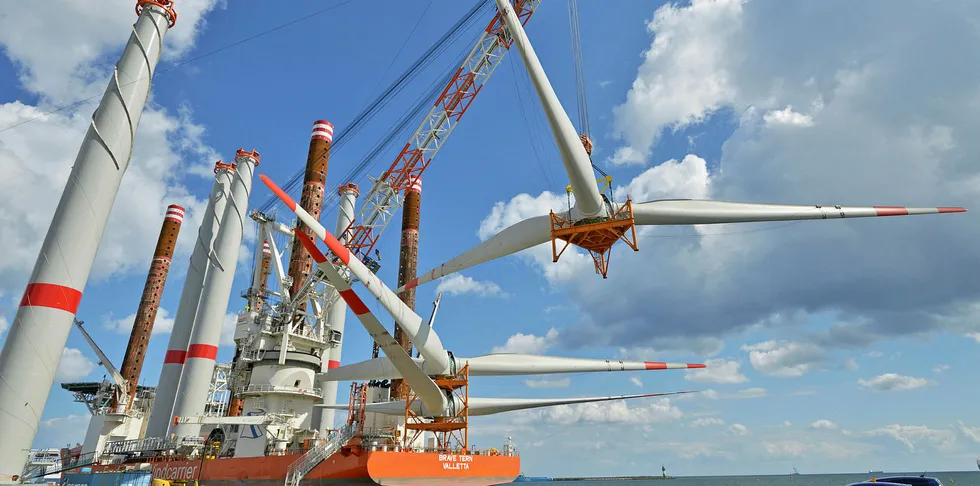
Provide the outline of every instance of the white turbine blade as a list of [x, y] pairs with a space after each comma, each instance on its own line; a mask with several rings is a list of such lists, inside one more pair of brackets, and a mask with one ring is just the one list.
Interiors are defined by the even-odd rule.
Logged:
[[400, 287], [396, 292], [401, 292], [488, 261], [503, 257], [541, 244], [550, 241], [551, 237], [550, 215], [543, 215], [529, 218], [504, 229], [479, 245], [429, 271], [423, 273], [417, 278]]
[[485, 398], [469, 397], [469, 416], [487, 415], [505, 412], [552, 406], [574, 404], [641, 398], [673, 395], [678, 394], [693, 393], [693, 391], [674, 392], [597, 397], [563, 398], [545, 398], [541, 399], [519, 398]]
[[[478, 416], [536, 408], [562, 405], [631, 399], [673, 395], [678, 394], [695, 393], [692, 391], [594, 397], [564, 398], [490, 398], [468, 397], [468, 416]], [[365, 412], [396, 416], [404, 416], [405, 410], [405, 404], [404, 400], [390, 402], [370, 403], [365, 405]], [[348, 406], [339, 404], [325, 405], [316, 405], [337, 410], [346, 410]], [[421, 405], [416, 401], [413, 405], [414, 413], [424, 413], [421, 409]], [[457, 403], [458, 408], [462, 403]]]
[[361, 323], [389, 359], [391, 364], [397, 368], [428, 409], [442, 411], [446, 410], [447, 404], [446, 396], [430, 377], [420, 368], [406, 351], [398, 344], [387, 330], [370, 311], [339, 273], [327, 260], [311, 239], [301, 231], [295, 231], [296, 236], [306, 248], [318, 266], [338, 292]]
[[324, 242], [333, 253], [354, 275], [393, 317], [432, 368], [439, 368], [443, 374], [449, 372], [449, 357], [434, 329], [422, 329], [422, 318], [406, 305], [372, 272], [318, 222], [265, 175], [260, 175], [261, 179], [297, 216], [307, 226]]
[[590, 159], [572, 123], [557, 97], [551, 84], [541, 65], [517, 15], [508, 0], [495, 0], [505, 24], [513, 39], [539, 97], [553, 134], [576, 198], [576, 207], [583, 217], [589, 218], [608, 215], [601, 200]]
[[679, 225], [802, 220], [856, 218], [966, 212], [964, 207], [909, 208], [896, 206], [851, 207], [843, 206], [793, 205], [749, 203], [703, 200], [658, 200], [640, 203], [634, 203], [632, 207], [635, 225]]
[[[402, 375], [387, 357], [379, 357], [364, 361], [341, 366], [328, 370], [323, 376], [324, 381], [357, 381], [393, 379], [401, 379]], [[412, 358], [418, 367], [424, 367], [424, 361], [420, 358]]]
[[[503, 376], [593, 372], [644, 371], [705, 368], [706, 364], [692, 363], [681, 363], [575, 358], [522, 354], [500, 353], [468, 358], [456, 358], [456, 368], [460, 369], [468, 363], [470, 376]], [[365, 361], [343, 366], [328, 371], [325, 377], [325, 381], [358, 381], [403, 378], [399, 372], [387, 358], [380, 357]], [[425, 363], [417, 358], [415, 362], [425, 370]]]
[[522, 354], [492, 354], [471, 358], [459, 358], [460, 361], [468, 362], [471, 376], [495, 376], [595, 372], [635, 371], [706, 368], [705, 364], [691, 363], [677, 363], [576, 358]]

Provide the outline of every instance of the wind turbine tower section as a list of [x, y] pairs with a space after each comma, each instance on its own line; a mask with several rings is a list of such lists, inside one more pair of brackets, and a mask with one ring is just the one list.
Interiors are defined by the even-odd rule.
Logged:
[[0, 442], [0, 482], [10, 482], [13, 476], [21, 474], [32, 444], [77, 310], [124, 174], [130, 163], [134, 137], [149, 93], [152, 77], [163, 47], [163, 37], [175, 23], [177, 16], [170, 0], [139, 0], [136, 7], [138, 18], [81, 145], [0, 355], [0, 430], [4, 438]]
[[[240, 148], [236, 154], [234, 172], [228, 201], [225, 205], [221, 228], [214, 241], [214, 257], [210, 262], [200, 299], [174, 404], [173, 416], [204, 416], [208, 392], [214, 370], [223, 323], [227, 312], [240, 248], [242, 241], [248, 201], [251, 190], [254, 171], [259, 162], [259, 154], [254, 151], [248, 152]], [[198, 435], [199, 426], [192, 424], [177, 424], [174, 432], [179, 436]]]
[[[313, 125], [300, 204], [309, 213], [319, 221], [323, 203], [324, 189], [334, 128], [332, 123], [324, 120], [316, 120]], [[288, 274], [292, 281], [289, 294], [296, 297], [312, 271], [314, 261], [308, 252], [294, 236], [291, 248]], [[306, 298], [295, 302], [297, 318], [306, 310]], [[298, 228], [309, 236], [313, 233], [308, 227], [300, 222]]]
[[[416, 279], [417, 269], [420, 219], [420, 203], [422, 183], [421, 176], [417, 176], [413, 181], [406, 192], [403, 207], [403, 212], [398, 275], [398, 286], [401, 287]], [[391, 382], [392, 400], [407, 399], [409, 389], [401, 379], [396, 379]], [[410, 356], [412, 353], [412, 344], [400, 326], [396, 324], [394, 330], [394, 339]], [[416, 289], [412, 288], [401, 293], [399, 297], [409, 308], [414, 310]]]
[[219, 160], [215, 165], [215, 181], [205, 209], [191, 256], [174, 321], [158, 382], [154, 402], [147, 425], [146, 437], [165, 437], [171, 425], [176, 394], [187, 355], [187, 350], [197, 313], [202, 290], [214, 249], [215, 238], [221, 228], [232, 180], [232, 172], [233, 164], [226, 164]]
[[177, 205], [170, 205], [167, 209], [134, 322], [133, 327], [120, 370], [123, 377], [129, 385], [129, 395], [125, 403], [114, 408], [121, 412], [127, 411], [132, 407], [145, 357], [146, 351], [160, 303], [161, 296], [166, 282], [174, 251], [175, 246], [184, 216], [184, 208]]

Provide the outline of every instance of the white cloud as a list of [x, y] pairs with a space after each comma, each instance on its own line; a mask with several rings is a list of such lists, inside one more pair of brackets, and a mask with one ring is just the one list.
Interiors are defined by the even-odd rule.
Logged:
[[497, 284], [491, 281], [477, 281], [470, 277], [457, 273], [440, 280], [435, 292], [446, 292], [452, 295], [456, 295], [472, 293], [481, 296], [506, 296]]
[[721, 419], [713, 417], [707, 417], [705, 418], [700, 418], [692, 421], [690, 424], [691, 427], [704, 427], [716, 425], [723, 425], [726, 423]]
[[2, 335], [8, 328], [9, 330], [9, 323], [5, 317], [4, 316], [0, 316], [0, 335]]
[[965, 334], [965, 336], [973, 339], [979, 343], [980, 343], [980, 332], [970, 332]]
[[933, 448], [940, 450], [946, 449], [954, 443], [956, 437], [954, 432], [950, 430], [936, 429], [931, 429], [923, 425], [904, 425], [895, 424], [867, 431], [863, 434], [867, 436], [880, 436], [889, 437], [906, 445], [910, 452], [915, 452], [915, 447], [916, 443], [925, 442], [929, 443]]
[[[169, 311], [162, 307], [159, 307], [155, 318], [152, 330], [151, 335], [164, 334], [168, 334], [173, 330], [174, 320], [170, 315]], [[114, 331], [121, 334], [130, 334], [136, 318], [135, 312], [121, 319], [112, 319], [110, 315], [103, 324], [103, 328]]]
[[726, 384], [734, 384], [747, 382], [749, 379], [739, 372], [740, 363], [734, 360], [716, 359], [710, 359], [705, 362], [706, 368], [694, 370], [685, 374], [684, 378], [687, 380], [700, 382]]
[[662, 132], [668, 129], [676, 130], [704, 120], [713, 112], [728, 102], [737, 92], [727, 68], [738, 61], [738, 51], [731, 49], [730, 42], [741, 29], [742, 0], [695, 1], [688, 8], [668, 4], [658, 9], [646, 27], [654, 37], [652, 45], [644, 54], [644, 60], [624, 103], [614, 109], [614, 126], [617, 136], [626, 143], [617, 150], [609, 162], [619, 165], [644, 163]]
[[785, 420], [781, 425], [781, 426], [786, 427], [790, 427], [792, 426], [792, 422], [788, 420]]
[[814, 429], [820, 429], [835, 430], [839, 428], [837, 424], [829, 420], [825, 419], [821, 419], [813, 422], [809, 425], [809, 428]]
[[763, 118], [766, 126], [785, 126], [808, 127], [813, 126], [813, 120], [811, 116], [803, 113], [794, 112], [791, 106], [788, 106], [782, 110], [772, 110], [765, 114]]
[[744, 436], [750, 433], [749, 429], [744, 425], [738, 423], [734, 423], [729, 427], [728, 432], [733, 435], [740, 436]]
[[595, 404], [587, 404], [564, 405], [514, 413], [512, 421], [517, 424], [529, 424], [546, 423], [564, 425], [570, 425], [580, 423], [615, 423], [648, 424], [672, 422], [682, 418], [684, 414], [680, 409], [672, 404], [670, 398], [662, 398], [658, 400], [625, 400], [602, 402]]
[[768, 391], [764, 388], [754, 387], [740, 390], [732, 397], [737, 398], [760, 398], [768, 395]]
[[219, 344], [221, 346], [234, 346], [234, 335], [237, 324], [238, 315], [234, 313], [227, 313], [222, 324], [222, 329]]
[[932, 383], [929, 379], [919, 378], [891, 373], [885, 373], [869, 380], [859, 379], [858, 384], [876, 391], [905, 391], [920, 388], [928, 385]]
[[68, 347], [64, 349], [56, 373], [56, 380], [63, 382], [70, 382], [82, 379], [90, 375], [97, 365], [89, 359], [78, 349]]
[[845, 361], [845, 367], [850, 370], [858, 370], [859, 366], [854, 358], [847, 358]]
[[614, 192], [614, 199], [622, 201], [629, 195], [636, 203], [658, 199], [675, 198], [705, 199], [708, 195], [709, 189], [709, 177], [706, 160], [693, 154], [688, 154], [680, 161], [673, 159], [664, 162], [641, 173], [634, 178], [625, 186], [615, 187]]
[[932, 371], [935, 373], [941, 373], [950, 369], [950, 366], [947, 364], [943, 364], [933, 368]]
[[966, 426], [962, 420], [957, 421], [960, 431], [968, 438], [974, 442], [980, 443], [980, 427], [974, 427]]
[[494, 346], [491, 353], [511, 353], [540, 354], [544, 352], [554, 345], [558, 336], [558, 332], [555, 328], [551, 328], [544, 336], [538, 336], [531, 334], [518, 333], [510, 337], [503, 346]]
[[872, 351], [867, 353], [867, 356], [873, 358], [880, 358], [884, 356], [883, 352], [877, 351]]
[[630, 377], [630, 381], [635, 385], [642, 388], [643, 387], [643, 383], [641, 379], [639, 377], [633, 376], [634, 377]]
[[570, 378], [565, 378], [561, 379], [538, 379], [540, 380], [527, 379], [523, 380], [525, 385], [531, 388], [568, 388], [570, 385]]
[[821, 368], [821, 363], [825, 358], [825, 352], [820, 348], [810, 343], [796, 342], [786, 342], [770, 340], [753, 345], [743, 345], [742, 349], [750, 353], [750, 362], [756, 370], [769, 375], [784, 377], [796, 377], [801, 376], [810, 371]]

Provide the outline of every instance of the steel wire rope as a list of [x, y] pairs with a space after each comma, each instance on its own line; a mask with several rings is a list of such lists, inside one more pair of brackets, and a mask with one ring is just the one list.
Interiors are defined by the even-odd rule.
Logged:
[[[250, 36], [207, 52], [163, 69], [158, 69], [152, 73], [154, 77], [180, 68], [189, 64], [247, 42], [324, 13], [355, 1], [356, 0], [345, 0], [337, 4], [318, 10]], [[55, 109], [15, 124], [0, 129], [0, 133], [65, 110], [105, 96], [103, 92], [95, 95]], [[150, 77], [144, 76], [122, 85], [122, 87], [130, 85]]]
[[523, 119], [530, 144], [535, 158], [547, 184], [550, 190], [557, 188], [553, 183], [548, 173], [545, 169], [545, 164], [536, 144], [534, 138], [531, 134], [531, 129], [524, 103], [524, 99], [521, 95], [521, 89], [517, 79], [516, 70], [514, 66], [516, 58], [511, 58], [510, 66], [516, 94], [517, 94], [519, 108]]
[[[346, 143], [349, 139], [361, 129], [363, 124], [375, 116], [379, 110], [389, 103], [394, 95], [402, 91], [408, 82], [414, 79], [438, 57], [449, 48], [452, 43], [462, 37], [463, 32], [469, 28], [480, 17], [480, 13], [490, 5], [490, 0], [481, 0], [435, 42], [411, 65], [397, 78], [391, 83], [385, 91], [369, 104], [367, 108], [360, 113], [335, 137], [330, 150], [331, 156], [336, 154]], [[296, 172], [282, 187], [287, 193], [293, 189], [302, 181], [306, 169]], [[365, 168], [359, 165], [345, 175], [344, 180], [354, 180], [361, 176], [360, 172]], [[273, 195], [260, 207], [260, 211], [269, 211], [279, 200]], [[419, 102], [424, 105], [426, 100]]]

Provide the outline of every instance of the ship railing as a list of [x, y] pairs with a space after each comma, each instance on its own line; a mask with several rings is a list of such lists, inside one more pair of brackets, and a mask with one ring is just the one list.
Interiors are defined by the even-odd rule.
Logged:
[[244, 388], [243, 393], [247, 394], [252, 393], [258, 394], [273, 393], [282, 393], [303, 395], [322, 399], [323, 395], [321, 388], [305, 388], [289, 386], [275, 385], [263, 385], [251, 384]]
[[299, 486], [303, 477], [324, 460], [336, 452], [354, 437], [357, 429], [354, 424], [349, 424], [341, 428], [338, 433], [323, 441], [318, 443], [288, 467], [285, 482], [285, 486]]
[[103, 452], [105, 454], [122, 454], [175, 449], [178, 444], [177, 439], [172, 439], [157, 437], [110, 442], [105, 445]]
[[35, 475], [30, 476], [24, 475], [22, 479], [24, 480], [35, 479], [43, 475], [55, 474], [81, 467], [89, 466], [95, 463], [97, 458], [95, 452], [89, 452], [76, 456], [72, 456], [59, 467], [55, 467], [43, 468], [39, 471], [36, 470], [31, 473]]

